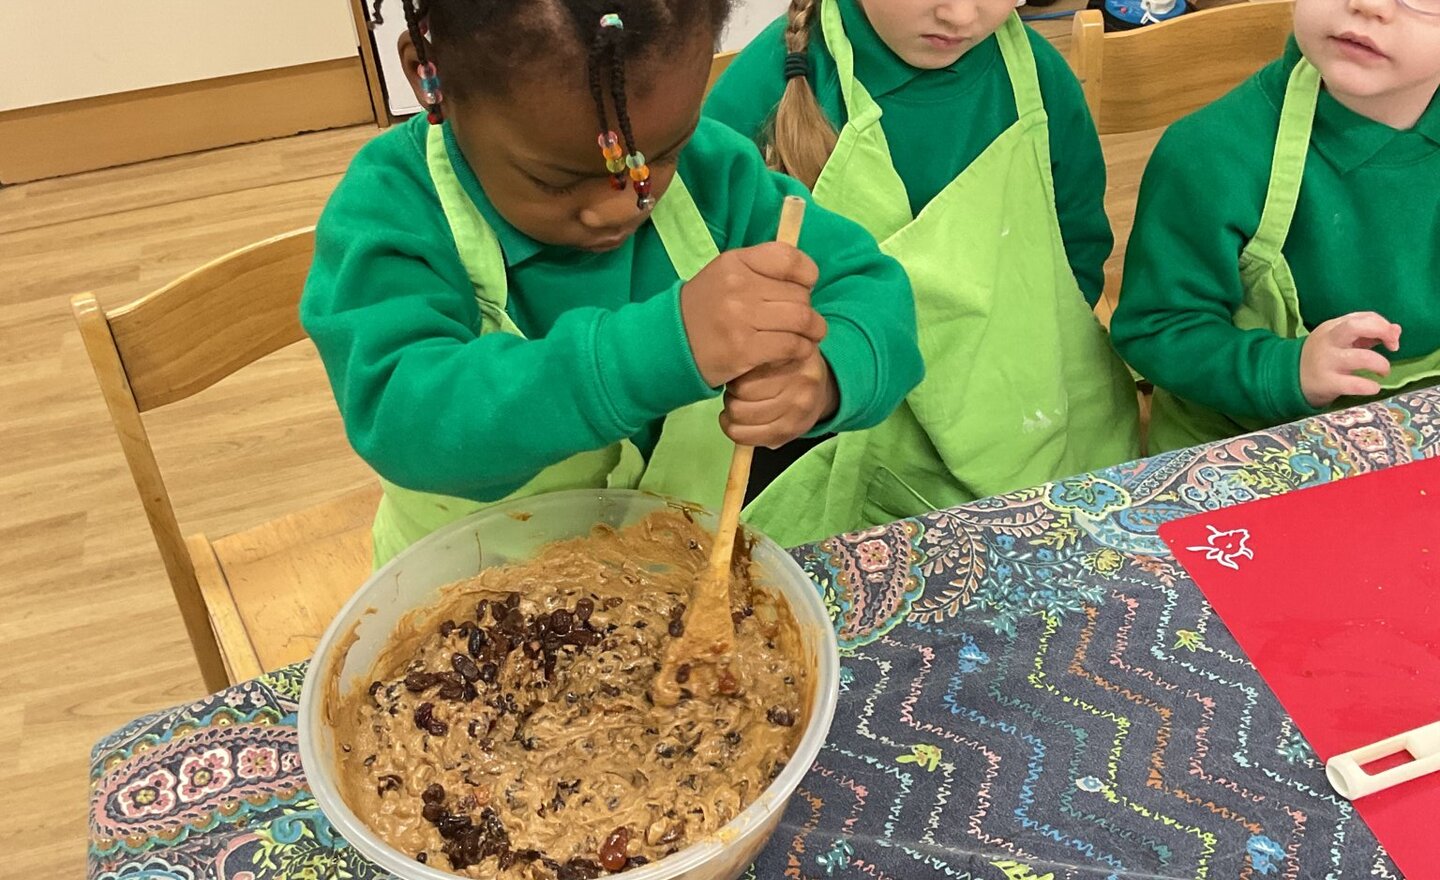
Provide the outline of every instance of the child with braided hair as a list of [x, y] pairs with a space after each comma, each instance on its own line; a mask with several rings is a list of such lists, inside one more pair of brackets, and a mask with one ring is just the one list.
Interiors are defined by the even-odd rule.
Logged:
[[301, 320], [321, 353], [353, 447], [381, 475], [384, 495], [373, 526], [377, 566], [432, 530], [495, 501], [568, 488], [638, 487], [718, 506], [727, 472], [729, 441], [775, 447], [803, 434], [860, 429], [882, 421], [922, 375], [909, 287], [904, 271], [857, 224], [815, 207], [808, 211], [798, 249], [773, 242], [783, 198], [804, 188], [767, 168], [748, 140], [699, 115], [713, 48], [728, 11], [727, 0], [400, 0], [409, 27], [401, 47], [428, 112], [373, 140], [357, 155], [317, 224], [315, 259], [301, 304]]
[[813, 188], [815, 202], [861, 223], [906, 267], [913, 284], [926, 378], [886, 422], [874, 429], [829, 439], [790, 466], [755, 503], [752, 522], [790, 521], [788, 500], [824, 492], [826, 517], [806, 524], [819, 533], [855, 529], [1119, 463], [1138, 455], [1138, 416], [1133, 382], [1091, 311], [1101, 294], [1112, 237], [1104, 209], [1105, 167], [1097, 134], [1078, 83], [1060, 53], [1016, 17], [1014, 0], [792, 0], [788, 11], [743, 51], [717, 83], [704, 112], [761, 144], [771, 164]]

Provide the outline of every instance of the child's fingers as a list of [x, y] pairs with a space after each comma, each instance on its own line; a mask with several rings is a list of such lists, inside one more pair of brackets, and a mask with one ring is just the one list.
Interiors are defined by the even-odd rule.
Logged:
[[[1387, 345], [1393, 340], [1398, 347], [1399, 328], [1375, 312], [1357, 312], [1338, 318], [1335, 327], [1335, 343], [1342, 347], [1356, 347], [1366, 339], [1386, 341]], [[1363, 347], [1370, 347], [1373, 343]]]
[[761, 365], [789, 361], [797, 361], [809, 357], [816, 349], [816, 343], [807, 337], [799, 334], [787, 332], [761, 331], [754, 335], [752, 344], [748, 348], [746, 353], [753, 368]]
[[760, 426], [779, 421], [797, 405], [796, 401], [785, 395], [759, 400], [744, 400], [731, 397], [726, 400], [724, 415], [731, 425]]
[[753, 307], [752, 316], [754, 330], [790, 333], [798, 335], [817, 343], [824, 339], [829, 329], [825, 319], [806, 304], [798, 302], [768, 301]]
[[1391, 367], [1389, 360], [1382, 355], [1368, 348], [1341, 349], [1337, 354], [1337, 361], [1342, 373], [1349, 375], [1361, 371], [1366, 371], [1382, 376], [1389, 375]]
[[763, 401], [778, 397], [798, 373], [798, 362], [781, 364], [769, 364], [763, 365], [736, 379], [727, 384], [726, 389], [728, 398], [745, 401]]
[[797, 248], [778, 242], [772, 242], [734, 252], [752, 271], [771, 279], [801, 286], [808, 292], [818, 280], [819, 270], [813, 260]]
[[1359, 376], [1343, 376], [1336, 383], [1337, 396], [1344, 397], [1348, 396], [1365, 397], [1370, 397], [1380, 394], [1382, 389], [1378, 382]]
[[721, 421], [722, 428], [728, 437], [737, 444], [754, 447], [777, 448], [795, 439], [805, 432], [810, 427], [801, 425], [793, 416], [787, 415], [780, 420], [758, 425], [736, 424], [727, 419], [726, 415], [722, 414]]

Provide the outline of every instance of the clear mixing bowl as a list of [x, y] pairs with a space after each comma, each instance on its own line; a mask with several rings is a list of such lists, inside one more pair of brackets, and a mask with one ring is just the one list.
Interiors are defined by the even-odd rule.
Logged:
[[[551, 542], [587, 535], [599, 522], [623, 528], [670, 503], [651, 494], [625, 490], [581, 490], [534, 497], [492, 506], [426, 537], [373, 574], [347, 603], [323, 635], [305, 678], [298, 718], [301, 756], [306, 776], [317, 803], [338, 831], [363, 855], [401, 880], [452, 880], [457, 875], [421, 864], [385, 843], [354, 814], [342, 798], [337, 779], [336, 743], [324, 707], [328, 682], [338, 681], [343, 692], [368, 684], [370, 671], [398, 622], [411, 610], [436, 602], [441, 587], [472, 576], [485, 568], [525, 561]], [[719, 831], [666, 858], [623, 873], [624, 880], [733, 880], [741, 875], [773, 834], [797, 785], [813, 763], [827, 735], [837, 702], [839, 657], [832, 625], [816, 587], [785, 550], [762, 536], [754, 542], [753, 559], [759, 570], [758, 582], [784, 596], [796, 621], [812, 677], [806, 728], [786, 768], [755, 801]], [[714, 516], [698, 512], [697, 521], [713, 530]]]

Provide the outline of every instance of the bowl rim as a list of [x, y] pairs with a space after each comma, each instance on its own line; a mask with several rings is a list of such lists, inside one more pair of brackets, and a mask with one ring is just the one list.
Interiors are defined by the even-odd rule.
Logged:
[[[425, 865], [386, 843], [353, 812], [340, 793], [334, 769], [312, 775], [309, 768], [326, 768], [308, 717], [323, 717], [324, 671], [331, 663], [329, 656], [343, 641], [339, 630], [358, 605], [373, 605], [367, 594], [401, 564], [455, 534], [471, 529], [477, 521], [506, 516], [515, 509], [567, 500], [642, 499], [715, 516], [705, 507], [656, 493], [629, 489], [576, 489], [502, 501], [461, 518], [425, 536], [368, 576], [327, 626], [307, 667], [297, 711], [299, 749], [306, 785], [320, 809], [344, 841], [381, 868], [411, 880], [452, 880], [463, 875]], [[819, 627], [818, 655], [836, 658], [828, 668], [817, 662], [810, 720], [786, 767], [754, 801], [721, 828], [672, 855], [617, 875], [630, 880], [669, 880], [695, 869], [723, 852], [730, 841], [743, 839], [773, 817], [778, 818], [803, 777], [808, 773], [828, 737], [838, 699], [839, 649], [835, 631], [818, 586], [786, 550], [761, 532], [749, 530], [757, 539], [754, 547], [774, 556], [781, 566], [811, 586], [799, 601], [814, 618], [828, 623]], [[795, 598], [785, 593], [786, 601], [795, 606]]]

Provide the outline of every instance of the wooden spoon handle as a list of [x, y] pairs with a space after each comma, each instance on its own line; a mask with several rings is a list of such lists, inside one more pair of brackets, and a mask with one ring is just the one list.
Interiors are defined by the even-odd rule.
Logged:
[[[754, 451], [752, 447], [737, 444], [733, 452], [710, 562], [710, 572], [714, 583], [728, 584], [729, 571], [740, 514], [747, 488]], [[806, 204], [805, 200], [797, 196], [788, 196], [784, 198], [776, 241], [797, 247]]]

